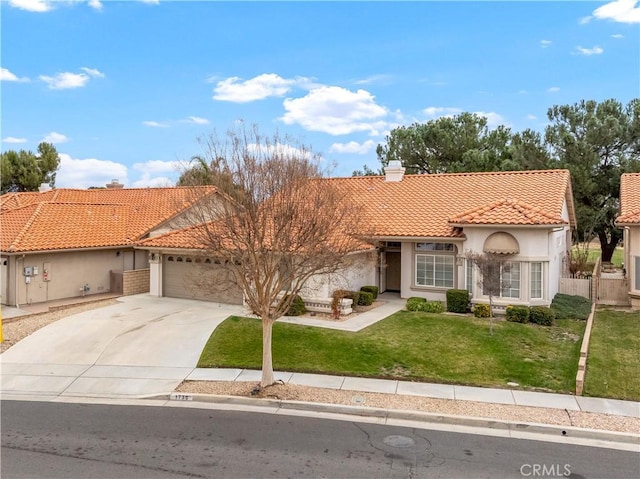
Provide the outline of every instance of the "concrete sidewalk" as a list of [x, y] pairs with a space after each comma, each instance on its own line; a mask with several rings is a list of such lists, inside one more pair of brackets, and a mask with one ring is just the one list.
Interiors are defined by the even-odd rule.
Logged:
[[[578, 396], [550, 393], [524, 391], [513, 389], [501, 389], [403, 381], [284, 372], [275, 372], [275, 378], [286, 383], [304, 386], [361, 392], [369, 392], [415, 396], [454, 400], [461, 400], [510, 405], [525, 406], [587, 412], [640, 418], [640, 402]], [[185, 379], [196, 381], [219, 381], [260, 382], [262, 371], [241, 369], [210, 369], [196, 368]]]

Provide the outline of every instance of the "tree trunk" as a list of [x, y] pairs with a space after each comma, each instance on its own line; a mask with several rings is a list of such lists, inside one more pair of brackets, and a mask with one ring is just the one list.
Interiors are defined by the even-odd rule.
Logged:
[[610, 263], [614, 252], [618, 244], [619, 239], [616, 235], [612, 235], [611, 242], [608, 242], [607, 236], [603, 233], [599, 233], [598, 237], [599, 237], [601, 248], [601, 261], [604, 263]]
[[489, 299], [489, 310], [490, 318], [489, 316], [490, 324], [490, 335], [493, 336], [493, 304], [492, 297], [490, 294]]
[[275, 381], [273, 369], [272, 354], [272, 331], [273, 321], [270, 319], [262, 319], [263, 333], [262, 369], [262, 376], [260, 386], [264, 388], [273, 385]]

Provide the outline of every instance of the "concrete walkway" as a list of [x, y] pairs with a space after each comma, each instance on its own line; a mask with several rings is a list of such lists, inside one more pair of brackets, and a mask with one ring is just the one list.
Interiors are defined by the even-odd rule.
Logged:
[[[199, 369], [195, 367], [201, 352], [212, 331], [229, 315], [244, 314], [243, 308], [231, 305], [138, 295], [120, 298], [119, 304], [96, 309], [64, 318], [38, 331], [17, 344], [0, 356], [2, 366], [0, 388], [3, 399], [34, 397], [49, 399], [67, 397], [140, 398], [169, 394], [184, 380], [231, 381], [260, 381], [260, 371], [237, 369]], [[277, 372], [275, 377], [286, 383], [359, 392], [372, 392], [572, 410], [640, 418], [640, 402], [583, 397], [570, 395], [487, 388], [298, 373]], [[405, 302], [394, 295], [382, 295], [384, 305], [346, 320], [337, 322], [311, 318], [281, 318], [285, 322], [357, 332], [403, 308]]]

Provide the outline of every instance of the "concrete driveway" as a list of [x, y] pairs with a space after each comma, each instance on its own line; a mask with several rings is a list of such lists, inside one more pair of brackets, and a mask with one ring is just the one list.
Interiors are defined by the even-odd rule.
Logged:
[[31, 396], [142, 397], [170, 392], [194, 370], [203, 347], [214, 329], [225, 319], [231, 315], [243, 313], [243, 308], [238, 306], [170, 298], [157, 298], [146, 294], [119, 298], [120, 303], [66, 317], [36, 332], [15, 345], [0, 356], [2, 369], [0, 388], [3, 397]]

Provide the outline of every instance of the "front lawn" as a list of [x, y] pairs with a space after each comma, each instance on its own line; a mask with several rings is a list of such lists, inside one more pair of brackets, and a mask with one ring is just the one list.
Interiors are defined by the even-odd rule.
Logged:
[[[563, 392], [574, 392], [580, 344], [585, 326], [585, 321], [557, 320], [557, 326], [547, 328], [534, 325], [495, 321], [493, 337], [489, 335], [489, 325], [487, 320], [468, 317], [401, 311], [357, 333], [346, 332], [275, 322], [273, 330], [274, 370], [386, 378], [409, 379], [432, 382], [504, 387], [510, 382], [519, 383], [522, 387], [546, 389]], [[223, 322], [213, 333], [201, 355], [198, 367], [219, 367], [261, 369], [262, 324], [256, 319], [233, 317]]]
[[611, 310], [601, 310], [596, 312], [595, 319], [590, 340], [584, 391], [585, 395], [640, 401], [640, 312], [628, 313]]

